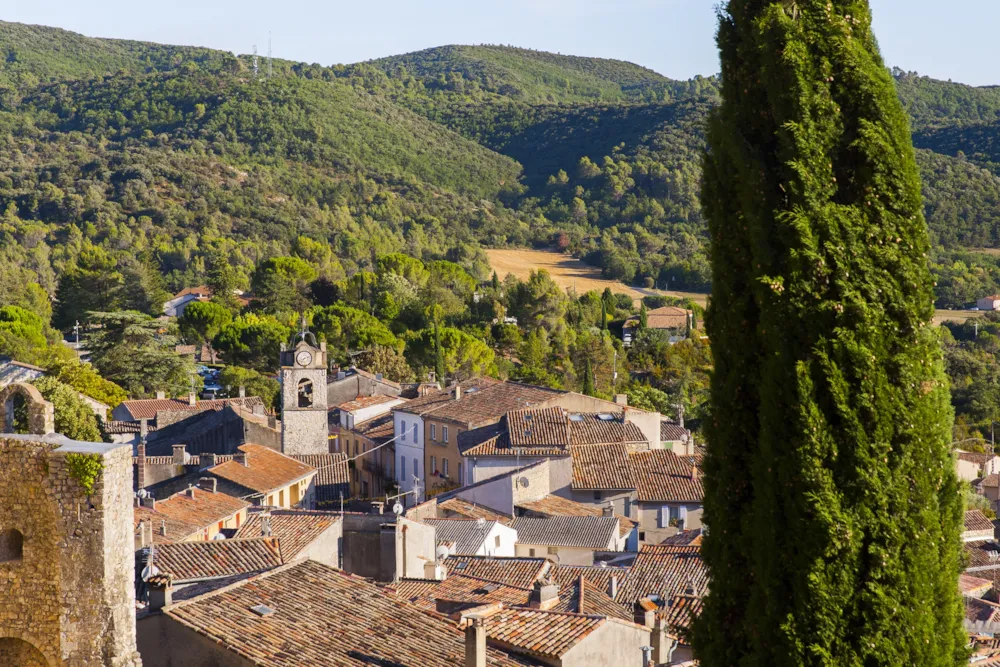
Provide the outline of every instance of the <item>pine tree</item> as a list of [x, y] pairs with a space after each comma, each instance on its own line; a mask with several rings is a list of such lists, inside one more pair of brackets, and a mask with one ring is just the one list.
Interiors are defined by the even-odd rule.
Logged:
[[712, 416], [706, 424], [704, 519], [709, 529], [701, 549], [710, 573], [710, 590], [694, 629], [694, 651], [704, 667], [848, 665], [958, 665], [963, 661], [962, 608], [956, 591], [962, 506], [948, 448], [952, 415], [939, 347], [931, 327], [933, 284], [927, 267], [928, 237], [922, 213], [920, 186], [908, 125], [872, 34], [870, 10], [865, 0], [731, 0], [719, 16], [723, 103], [710, 120], [702, 197], [712, 243], [713, 293], [706, 323], [713, 349]]

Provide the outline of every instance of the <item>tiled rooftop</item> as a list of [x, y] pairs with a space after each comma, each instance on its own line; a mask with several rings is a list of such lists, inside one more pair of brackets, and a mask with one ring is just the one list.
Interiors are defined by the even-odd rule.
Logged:
[[[439, 615], [428, 613], [385, 593], [373, 584], [309, 560], [277, 569], [210, 594], [167, 607], [163, 613], [254, 664], [276, 667], [375, 665], [398, 667], [463, 667], [465, 663], [464, 634], [454, 623]], [[511, 667], [519, 662], [490, 647], [487, 659], [489, 666]], [[273, 613], [261, 617], [250, 608], [264, 603]]]
[[963, 602], [965, 610], [965, 618], [970, 622], [995, 623], [1000, 622], [1000, 606], [996, 603], [976, 598], [968, 597], [964, 597]]
[[586, 575], [581, 574], [565, 585], [561, 584], [559, 592], [560, 602], [551, 610], [582, 614], [606, 616], [632, 622], [634, 617], [609, 596], [607, 590], [589, 581]]
[[571, 446], [616, 443], [648, 443], [647, 439], [637, 425], [632, 422], [624, 421], [623, 414], [593, 413], [572, 413], [569, 417], [571, 441]]
[[967, 510], [964, 515], [964, 531], [968, 532], [973, 531], [994, 531], [994, 524], [979, 510]]
[[967, 559], [966, 572], [988, 571], [1000, 569], [1000, 544], [991, 539], [980, 540], [964, 542], [963, 546]]
[[611, 444], [576, 447], [572, 448], [573, 489], [582, 490], [631, 490], [636, 488], [633, 472], [630, 465], [627, 446], [620, 444]]
[[[181, 541], [221, 521], [225, 520], [249, 506], [248, 502], [221, 492], [214, 493], [198, 488], [191, 488], [156, 502], [154, 511], [147, 508], [135, 508], [135, 522], [145, 518], [152, 522], [154, 543], [161, 543], [167, 541]], [[163, 536], [160, 532], [161, 524], [165, 519], [167, 535]]]
[[548, 660], [558, 660], [595, 630], [610, 621], [604, 617], [548, 611], [508, 608], [502, 608], [485, 619], [485, 629], [490, 642]]
[[[292, 561], [307, 547], [311, 544], [332, 526], [341, 519], [337, 513], [302, 510], [270, 510], [270, 524], [272, 536], [280, 540], [283, 558], [287, 561]], [[251, 512], [248, 516], [246, 523], [237, 531], [236, 538], [256, 538], [262, 535], [260, 512]]]
[[265, 571], [283, 564], [278, 540], [274, 538], [257, 538], [253, 539], [241, 539], [176, 543], [159, 545], [154, 552], [154, 564], [163, 574], [169, 574], [175, 583], [179, 583]]
[[232, 460], [207, 469], [211, 474], [258, 493], [267, 493], [285, 486], [316, 472], [316, 468], [261, 445], [245, 444], [238, 448], [247, 455], [247, 466], [236, 460]]
[[356, 424], [350, 431], [364, 437], [377, 444], [383, 444], [393, 439], [394, 435], [394, 421], [392, 412], [387, 413]]
[[654, 451], [633, 452], [628, 455], [639, 501], [666, 501], [671, 502], [686, 501], [701, 502], [703, 498], [703, 489], [700, 475], [691, 464], [668, 450], [652, 450]]
[[[647, 328], [652, 329], [683, 329], [687, 327], [687, 321], [688, 311], [682, 308], [671, 306], [665, 306], [663, 307], [654, 309], [647, 311]], [[639, 321], [637, 317], [627, 319], [625, 327], [635, 327]]]
[[453, 497], [439, 502], [437, 506], [439, 511], [454, 513], [461, 517], [474, 519], [483, 518], [489, 521], [496, 521], [507, 525], [513, 518], [497, 512], [484, 506], [475, 504], [457, 497]]
[[342, 411], [349, 412], [387, 403], [400, 401], [400, 397], [384, 395], [374, 395], [370, 396], [359, 396], [352, 400], [336, 406]]
[[701, 546], [702, 540], [702, 532], [699, 530], [680, 531], [674, 535], [667, 538], [660, 542], [661, 545], [674, 546]]
[[676, 441], [680, 441], [685, 437], [690, 437], [690, 433], [686, 428], [681, 426], [677, 422], [666, 420], [662, 420], [660, 426], [660, 433], [661, 443]]
[[958, 459], [975, 463], [981, 467], [985, 465], [990, 460], [997, 456], [995, 453], [986, 453], [974, 452], [958, 451], [957, 454]]
[[410, 401], [394, 410], [418, 415], [433, 415], [433, 419], [448, 420], [474, 427], [497, 421], [508, 412], [549, 400], [566, 392], [511, 382], [502, 382], [488, 378], [477, 378], [461, 384], [461, 398], [455, 399], [455, 386]]
[[436, 542], [451, 542], [455, 544], [455, 553], [459, 555], [475, 555], [483, 546], [485, 539], [497, 523], [493, 521], [486, 521], [483, 525], [479, 525], [479, 521], [475, 519], [427, 519], [423, 522], [436, 528]]
[[574, 547], [602, 550], [606, 549], [619, 539], [619, 521], [616, 517], [572, 516], [559, 516], [550, 518], [517, 517], [509, 526], [518, 531], [518, 543], [540, 545]]
[[[104, 428], [107, 433], [113, 435], [136, 434], [140, 433], [141, 426], [140, 422], [130, 421], [108, 420], [104, 422]], [[147, 423], [147, 432], [155, 432], [156, 426], [151, 423]]]
[[437, 609], [437, 600], [478, 605], [502, 602], [511, 605], [524, 605], [528, 603], [531, 592], [531, 588], [522, 588], [465, 575], [454, 575], [427, 587], [422, 580], [403, 580], [394, 587], [399, 597], [417, 606], [431, 610]]
[[141, 522], [149, 523], [151, 527], [153, 544], [157, 545], [182, 541], [201, 533], [204, 527], [184, 522], [146, 507], [135, 507], [133, 511], [133, 521], [134, 527], [137, 531]]
[[547, 573], [554, 565], [553, 561], [543, 558], [507, 557], [461, 556], [451, 556], [445, 560], [445, 565], [449, 574], [462, 574], [529, 589], [539, 577]]
[[616, 600], [619, 604], [632, 605], [643, 598], [655, 595], [662, 600], [670, 600], [676, 595], [688, 594], [688, 589], [693, 588], [696, 595], [700, 596], [706, 594], [708, 583], [707, 572], [698, 547], [690, 547], [655, 545], [644, 545], [620, 585]]
[[974, 597], [980, 597], [979, 593], [988, 591], [993, 585], [992, 579], [986, 579], [962, 573], [959, 578], [959, 590], [964, 595], [971, 595]]
[[679, 634], [686, 640], [692, 620], [700, 614], [703, 606], [703, 598], [699, 595], [680, 594], [672, 597], [662, 611], [664, 617], [668, 626], [674, 634]]
[[198, 400], [194, 405], [190, 405], [189, 401], [184, 399], [147, 399], [127, 400], [122, 403], [135, 420], [154, 419], [159, 411], [197, 411], [220, 410], [228, 405], [241, 406], [250, 411], [255, 406], [265, 405], [260, 397], [250, 397], [240, 398], [234, 398], [207, 400]]
[[291, 458], [317, 469], [317, 473], [314, 479], [314, 487], [317, 506], [323, 508], [332, 509], [340, 505], [341, 492], [346, 500], [349, 496], [349, 466], [345, 452], [324, 454], [292, 455]]
[[[515, 507], [550, 517], [557, 516], [603, 516], [602, 507], [581, 503], [555, 495], [548, 495], [541, 499], [532, 501], [521, 501]], [[615, 514], [614, 516], [620, 520], [620, 536], [624, 537], [634, 529], [639, 523], [623, 516]]]

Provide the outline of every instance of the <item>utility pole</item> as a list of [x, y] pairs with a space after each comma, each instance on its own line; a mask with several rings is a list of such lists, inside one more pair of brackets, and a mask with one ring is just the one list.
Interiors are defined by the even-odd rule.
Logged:
[[254, 43], [253, 48], [252, 63], [253, 77], [256, 82], [258, 75], [258, 58], [257, 45]]
[[80, 340], [79, 337], [80, 328], [80, 324], [77, 319], [74, 326], [75, 340], [76, 348], [79, 349]]

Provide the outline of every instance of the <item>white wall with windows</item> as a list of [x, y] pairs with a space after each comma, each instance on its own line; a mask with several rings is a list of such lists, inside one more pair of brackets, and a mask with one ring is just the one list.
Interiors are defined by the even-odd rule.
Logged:
[[426, 490], [425, 470], [423, 470], [424, 452], [424, 443], [423, 439], [424, 427], [422, 417], [408, 413], [397, 411], [393, 414], [394, 423], [396, 480], [400, 488], [400, 492], [413, 492], [415, 478], [419, 479], [420, 487], [419, 497], [413, 494], [405, 495], [404, 506], [412, 506], [424, 501]]

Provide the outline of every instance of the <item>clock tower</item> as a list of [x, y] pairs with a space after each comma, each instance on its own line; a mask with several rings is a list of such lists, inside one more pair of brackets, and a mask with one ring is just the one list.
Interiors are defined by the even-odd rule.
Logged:
[[329, 452], [329, 432], [327, 406], [327, 355], [325, 342], [317, 344], [315, 337], [307, 328], [304, 316], [301, 331], [296, 336], [294, 344], [289, 347], [283, 346], [280, 355], [280, 371], [282, 414], [282, 452], [289, 455], [308, 454], [324, 454]]

